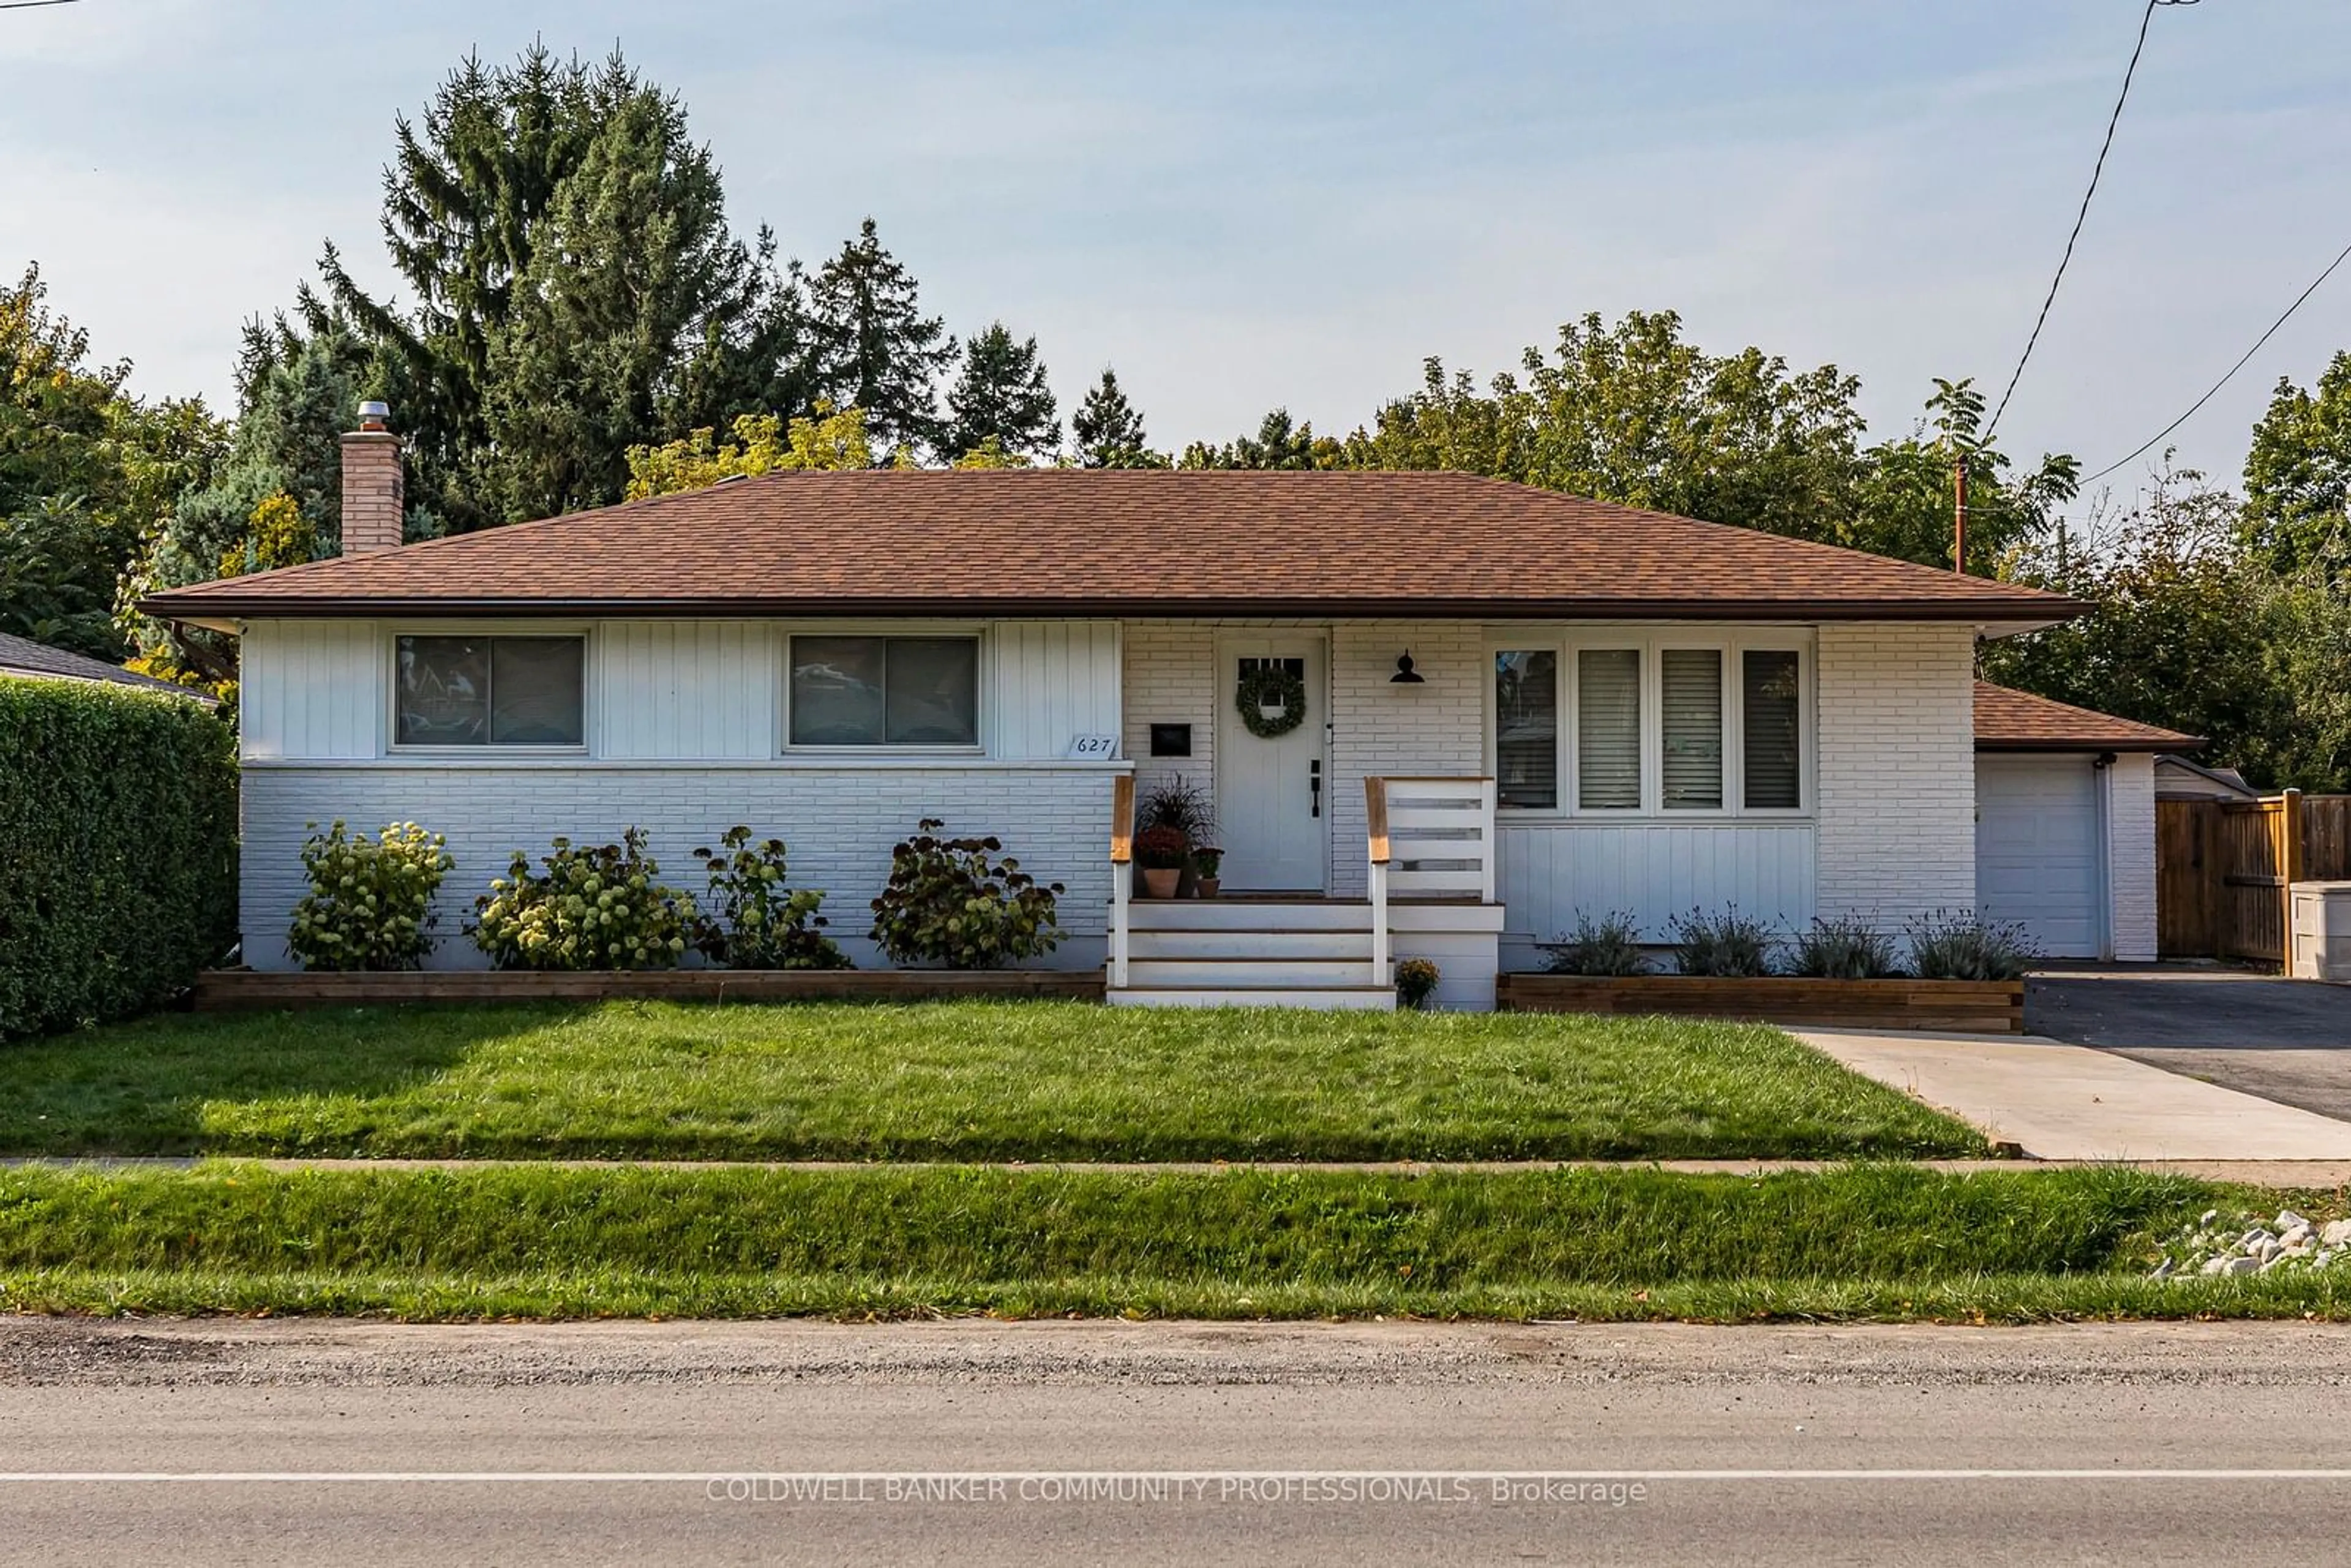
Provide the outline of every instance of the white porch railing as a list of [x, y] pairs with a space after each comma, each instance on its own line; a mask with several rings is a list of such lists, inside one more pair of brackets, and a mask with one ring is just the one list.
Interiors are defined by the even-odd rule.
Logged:
[[1496, 782], [1489, 778], [1365, 777], [1368, 874], [1374, 983], [1380, 983], [1387, 974], [1392, 947], [1389, 917], [1390, 898], [1460, 900], [1492, 904], [1497, 890]]
[[1130, 904], [1133, 881], [1132, 854], [1135, 787], [1133, 774], [1123, 772], [1114, 778], [1109, 852], [1113, 893], [1109, 940], [1109, 987], [1123, 990], [1128, 986], [1131, 924]]

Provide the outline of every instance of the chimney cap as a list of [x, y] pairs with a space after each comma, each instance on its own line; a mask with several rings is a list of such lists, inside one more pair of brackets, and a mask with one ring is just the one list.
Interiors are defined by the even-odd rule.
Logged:
[[386, 429], [391, 412], [387, 402], [378, 400], [366, 400], [360, 402], [358, 411], [362, 430], [375, 431]]

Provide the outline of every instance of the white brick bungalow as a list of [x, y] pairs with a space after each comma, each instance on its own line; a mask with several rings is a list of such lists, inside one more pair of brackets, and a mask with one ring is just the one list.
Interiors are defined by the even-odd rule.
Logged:
[[[1114, 999], [1205, 1000], [1254, 993], [1378, 1006], [1387, 998], [1386, 955], [1435, 956], [1450, 1005], [1490, 1006], [1493, 978], [1588, 912], [1630, 911], [1654, 941], [1675, 914], [1733, 904], [1792, 931], [1822, 915], [1858, 915], [1896, 930], [1915, 915], [1974, 906], [1980, 875], [1975, 643], [2068, 616], [2070, 601], [2009, 584], [1459, 475], [1055, 471], [782, 475], [428, 543], [398, 546], [398, 445], [374, 428], [347, 438], [344, 558], [159, 594], [152, 612], [242, 638], [245, 954], [256, 968], [283, 968], [307, 822], [417, 821], [446, 835], [457, 866], [444, 889], [437, 966], [481, 962], [461, 933], [474, 896], [518, 848], [538, 854], [554, 834], [599, 842], [640, 824], [674, 882], [692, 884], [691, 851], [737, 821], [789, 841], [794, 882], [820, 889], [853, 956], [893, 844], [925, 815], [1000, 838], [1040, 877], [1064, 883], [1062, 967], [1110, 966]], [[1226, 899], [1131, 901], [1111, 859], [1117, 780], [1183, 775], [1214, 797]], [[1296, 676], [1304, 711], [1252, 726], [1236, 700], [1241, 672], [1269, 667]], [[2141, 946], [2136, 873], [2119, 878], [2098, 940], [2132, 955]], [[2135, 765], [2113, 831], [2139, 831]]]

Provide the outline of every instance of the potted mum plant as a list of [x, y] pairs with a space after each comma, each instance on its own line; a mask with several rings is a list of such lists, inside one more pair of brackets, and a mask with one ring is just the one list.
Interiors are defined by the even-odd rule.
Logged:
[[1146, 896], [1158, 900], [1175, 897], [1186, 859], [1187, 846], [1184, 834], [1178, 830], [1163, 824], [1145, 828], [1135, 836], [1134, 852], [1136, 862], [1141, 869]]
[[1214, 846], [1194, 846], [1190, 852], [1190, 864], [1194, 879], [1194, 892], [1198, 898], [1210, 899], [1217, 897], [1220, 885], [1221, 850]]

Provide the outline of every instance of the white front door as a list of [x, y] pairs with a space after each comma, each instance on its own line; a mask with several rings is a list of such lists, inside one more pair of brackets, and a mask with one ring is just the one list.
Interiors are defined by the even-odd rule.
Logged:
[[[1325, 777], [1324, 741], [1327, 722], [1324, 639], [1317, 632], [1290, 632], [1228, 635], [1219, 641], [1215, 800], [1223, 886], [1231, 891], [1322, 892], [1325, 886], [1329, 779]], [[1238, 711], [1237, 698], [1243, 674], [1269, 664], [1296, 675], [1303, 690], [1304, 714], [1284, 733], [1271, 737], [1254, 734]]]

